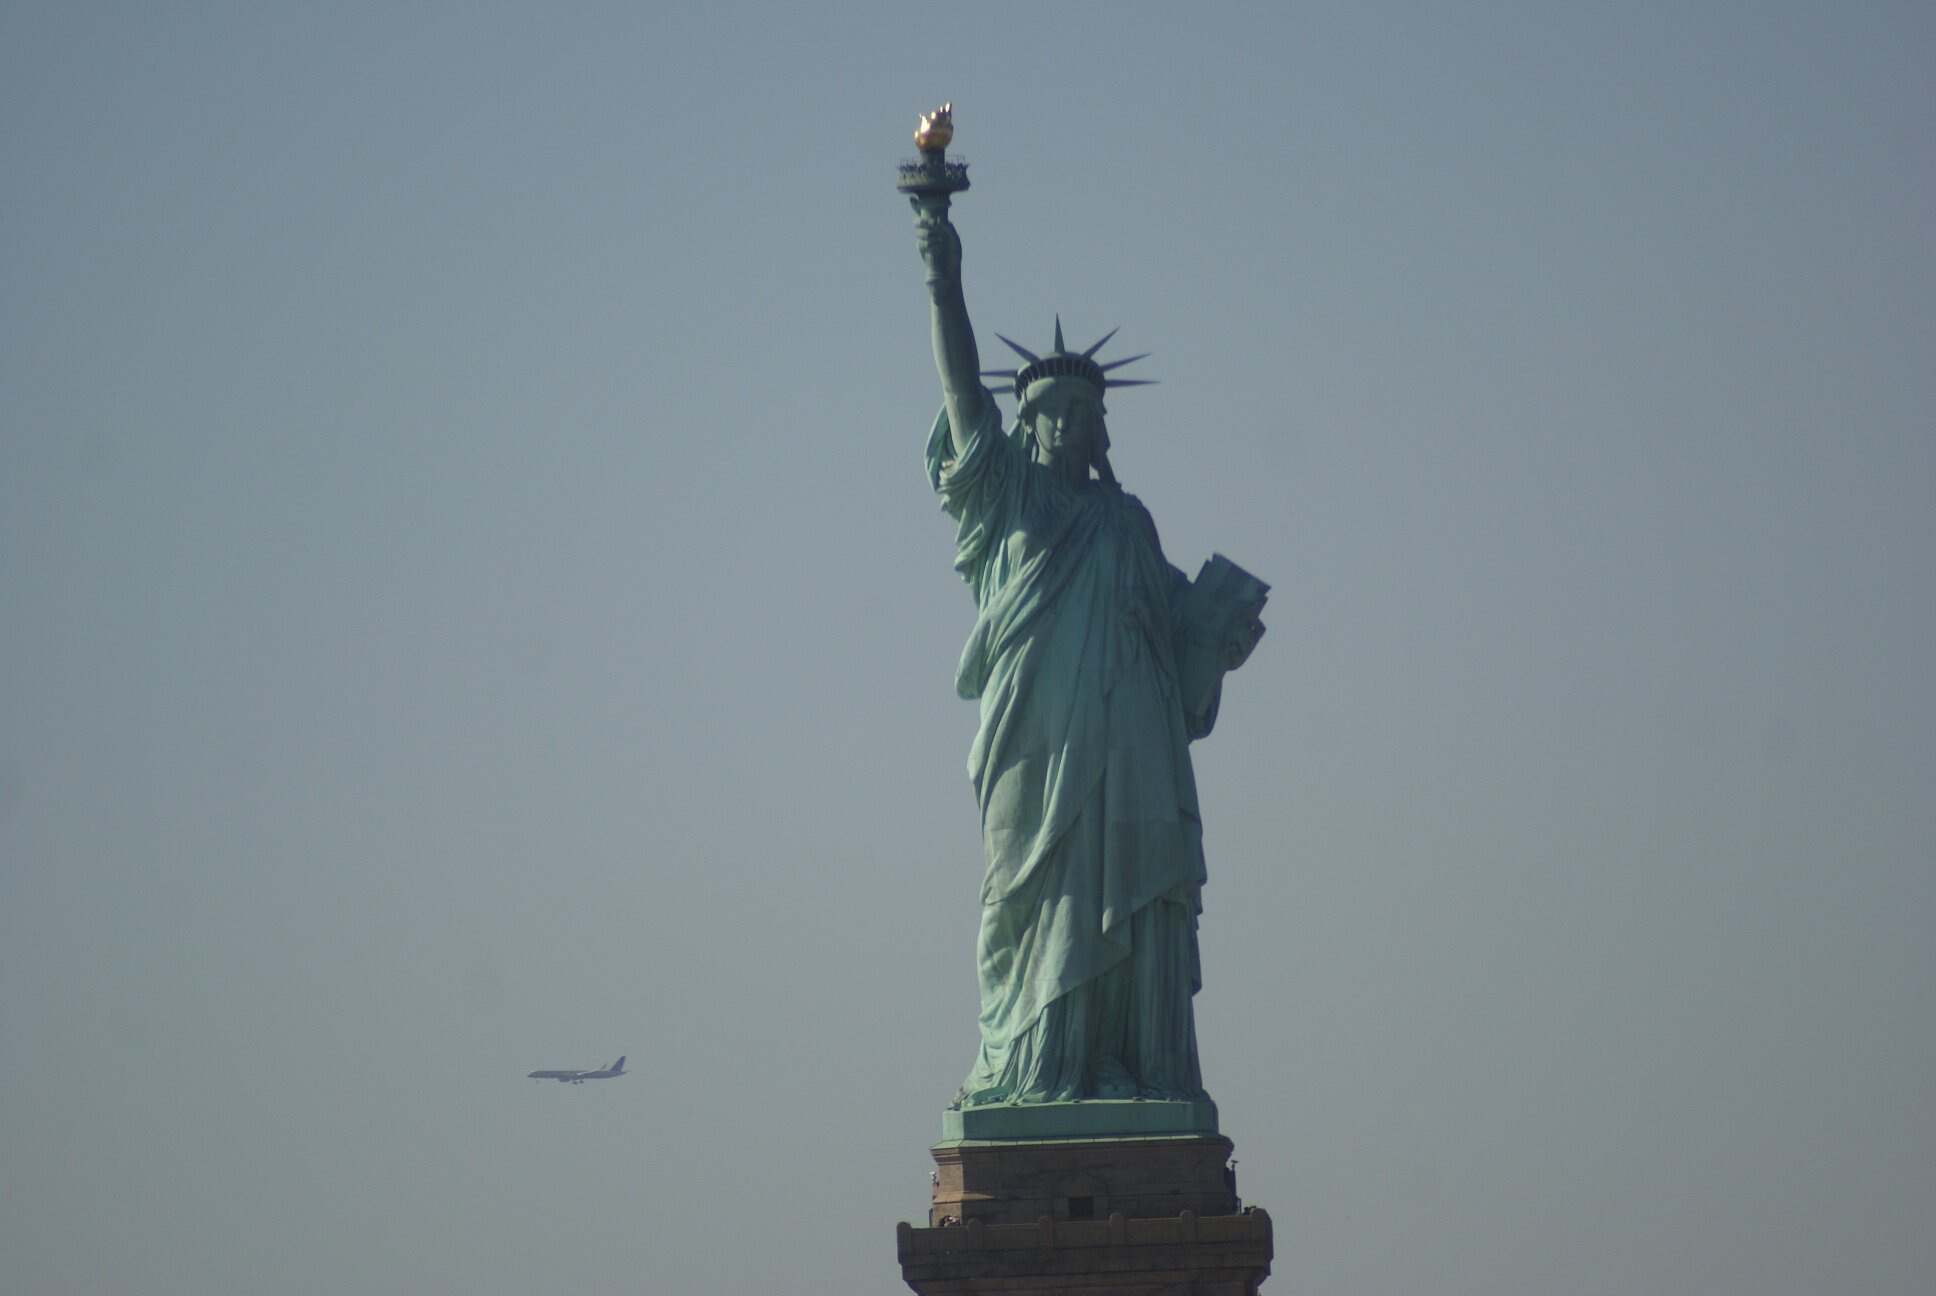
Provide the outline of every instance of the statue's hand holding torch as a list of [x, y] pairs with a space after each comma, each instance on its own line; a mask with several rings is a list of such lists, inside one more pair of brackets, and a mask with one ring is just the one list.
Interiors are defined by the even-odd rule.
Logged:
[[921, 257], [927, 272], [927, 281], [930, 287], [960, 283], [962, 243], [947, 214], [948, 199], [943, 196], [937, 199], [914, 198], [913, 203], [916, 211], [917, 241]]

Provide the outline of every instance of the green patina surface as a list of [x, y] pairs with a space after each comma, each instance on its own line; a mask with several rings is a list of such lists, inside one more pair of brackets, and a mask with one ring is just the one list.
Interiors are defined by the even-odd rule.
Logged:
[[1225, 673], [1242, 663], [1260, 636], [1265, 585], [1218, 557], [1193, 582], [1166, 560], [1148, 511], [1118, 484], [1109, 466], [1104, 392], [1131, 383], [1104, 376], [1119, 364], [1065, 348], [1058, 323], [1053, 348], [1039, 356], [1008, 342], [1027, 364], [1004, 374], [1019, 400], [1015, 425], [1006, 429], [986, 387], [961, 285], [961, 245], [944, 191], [911, 193], [931, 304], [932, 340], [944, 401], [926, 442], [926, 476], [955, 525], [955, 568], [975, 598], [976, 620], [956, 672], [957, 691], [980, 710], [968, 765], [980, 810], [985, 867], [978, 949], [980, 1043], [974, 1065], [945, 1117], [944, 1137], [972, 1140], [1216, 1132], [1216, 1112], [1201, 1083], [1191, 1002], [1199, 984], [1197, 917], [1206, 876], [1190, 743], [1212, 731]]

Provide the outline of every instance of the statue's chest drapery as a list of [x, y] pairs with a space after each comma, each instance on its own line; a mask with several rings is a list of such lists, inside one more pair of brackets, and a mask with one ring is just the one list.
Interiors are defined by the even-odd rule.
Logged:
[[1134, 497], [1094, 483], [1073, 488], [1030, 460], [1019, 440], [1002, 435], [991, 416], [952, 460], [944, 413], [929, 443], [929, 473], [957, 525], [956, 567], [975, 595], [979, 616], [958, 664], [957, 687], [963, 697], [982, 697], [992, 685], [1013, 700], [1052, 679], [1058, 693], [1106, 691], [1116, 670], [1140, 659], [1164, 674], [1171, 672], [1169, 597], [1174, 574], [1164, 560], [1149, 515]]
[[[1057, 598], [1069, 600], [1088, 617], [1149, 628], [1164, 593], [1154, 582], [1164, 567], [1153, 545], [1154, 532], [1139, 504], [1122, 493], [1093, 488], [1077, 493], [1052, 481], [1024, 510], [1003, 544], [1002, 571], [987, 591], [992, 604], [1020, 590], [1001, 588], [1004, 580], [1012, 585], [1038, 581]], [[1073, 629], [1060, 618], [1048, 618], [1040, 633], [1068, 633]]]
[[970, 644], [974, 675], [984, 684], [990, 672], [1016, 671], [1007, 687], [1026, 689], [1045, 673], [1066, 687], [1106, 690], [1122, 668], [1154, 654], [1161, 662], [1169, 656], [1157, 646], [1168, 641], [1167, 566], [1162, 560], [1147, 515], [1133, 498], [1101, 488], [1073, 491], [1030, 464], [1036, 490], [1022, 491], [1000, 539], [988, 547], [984, 568], [974, 581], [981, 616]]

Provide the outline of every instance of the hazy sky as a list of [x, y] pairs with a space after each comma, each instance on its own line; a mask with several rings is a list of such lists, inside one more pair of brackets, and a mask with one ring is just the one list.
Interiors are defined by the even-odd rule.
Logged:
[[[1238, 1150], [1240, 1192], [1277, 1221], [1274, 1292], [1620, 1296], [1928, 1293], [1936, 1260], [1936, 14], [1926, 3], [741, 5], [9, 3], [0, 13], [0, 1282], [8, 1296], [447, 1296], [568, 1291], [894, 1293], [894, 1223], [924, 1218], [939, 1112], [973, 1059], [978, 831], [963, 765], [975, 718], [951, 679], [973, 612], [919, 457], [938, 397], [910, 215], [891, 185], [918, 111], [950, 97], [975, 187], [956, 203], [970, 307], [984, 340], [1118, 337], [1160, 383], [1112, 399], [1113, 463], [1188, 571], [1218, 550], [1274, 584], [1267, 635], [1197, 754], [1210, 864], [1199, 1013], [1204, 1074]], [[624, 1052], [633, 1075], [587, 1087], [532, 1084], [531, 1068], [603, 1065]]]

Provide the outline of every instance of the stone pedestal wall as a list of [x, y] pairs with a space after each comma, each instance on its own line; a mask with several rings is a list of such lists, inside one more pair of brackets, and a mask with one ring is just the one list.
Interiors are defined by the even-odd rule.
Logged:
[[1034, 1296], [1253, 1296], [1268, 1273], [1273, 1250], [1270, 1218], [1260, 1209], [1243, 1210], [1236, 1194], [1229, 1139], [1213, 1136], [945, 1143], [932, 1150], [937, 1166], [928, 1228], [899, 1225], [897, 1244], [904, 1280], [920, 1296], [969, 1296], [974, 1293]]
[[1128, 1219], [1118, 1213], [1103, 1221], [1057, 1221], [1045, 1216], [1034, 1225], [969, 1223], [959, 1227], [917, 1229], [905, 1222], [899, 1226], [897, 1242], [904, 1279], [920, 1296], [970, 1296], [999, 1293], [1003, 1296], [1255, 1296], [1268, 1271], [1272, 1252], [1271, 1222], [1266, 1212], [1254, 1208], [1235, 1215], [1199, 1217], [1188, 1210], [1170, 1219]]
[[1186, 1209], [1200, 1216], [1235, 1214], [1237, 1207], [1233, 1174], [1228, 1167], [1233, 1145], [1227, 1138], [1212, 1136], [1150, 1139], [1108, 1138], [1061, 1142], [1039, 1141], [991, 1144], [967, 1143], [943, 1144], [932, 1150], [937, 1169], [929, 1222], [931, 1226], [979, 1220], [985, 1224], [1034, 1223], [1044, 1215], [1059, 1221], [1104, 1220], [1116, 1213], [1131, 1219], [1174, 1217]]

